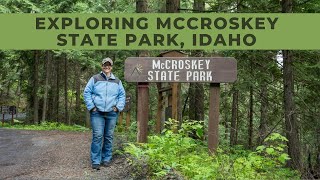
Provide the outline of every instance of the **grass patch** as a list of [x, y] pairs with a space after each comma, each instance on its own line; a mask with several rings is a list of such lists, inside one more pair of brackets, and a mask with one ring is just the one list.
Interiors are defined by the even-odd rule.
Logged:
[[16, 120], [14, 122], [14, 126], [9, 123], [4, 123], [4, 128], [14, 129], [33, 130], [53, 130], [70, 131], [74, 131], [83, 132], [90, 131], [90, 129], [79, 125], [71, 125], [71, 126], [63, 124], [64, 123], [51, 122], [47, 122], [45, 121], [40, 124], [34, 125], [29, 125], [23, 124], [23, 122]]

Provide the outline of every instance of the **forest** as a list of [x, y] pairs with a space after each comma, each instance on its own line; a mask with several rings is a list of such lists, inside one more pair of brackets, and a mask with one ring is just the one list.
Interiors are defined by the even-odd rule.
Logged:
[[[22, 121], [26, 124], [40, 124], [44, 122], [52, 122], [90, 127], [89, 113], [84, 105], [83, 90], [91, 76], [101, 71], [100, 61], [109, 56], [114, 62], [113, 72], [121, 79], [127, 94], [132, 96], [130, 115], [131, 123], [128, 134], [133, 140], [125, 151], [131, 154], [137, 162], [148, 163], [151, 173], [150, 177], [160, 178], [169, 172], [178, 171], [187, 179], [284, 179], [316, 179], [320, 177], [320, 98], [319, 94], [320, 84], [320, 50], [288, 50], [284, 49], [274, 50], [216, 50], [209, 51], [195, 50], [183, 51], [190, 57], [234, 57], [237, 61], [238, 71], [236, 83], [221, 83], [219, 131], [219, 147], [216, 158], [206, 154], [206, 130], [208, 126], [209, 106], [209, 83], [181, 83], [179, 112], [181, 119], [178, 123], [173, 119], [163, 119], [161, 127], [161, 136], [156, 127], [158, 96], [158, 87], [156, 83], [149, 83], [148, 143], [144, 145], [135, 144], [137, 136], [137, 84], [124, 81], [124, 61], [129, 57], [137, 57], [142, 56], [155, 57], [164, 52], [145, 49], [144, 51], [112, 50], [0, 50], [0, 106], [16, 106], [18, 113], [26, 114]], [[0, 5], [0, 13], [320, 13], [320, 1], [315, 0], [188, 0], [95, 0], [1, 0]], [[199, 157], [193, 156], [186, 160], [181, 160], [182, 156], [194, 151], [198, 153]], [[277, 20], [265, 20], [269, 27]], [[182, 161], [186, 162], [189, 166], [179, 165]], [[62, 47], [64, 37], [60, 37]], [[148, 162], [141, 160], [147, 156]], [[164, 150], [156, 149], [162, 145]], [[296, 36], [304, 36], [302, 32]], [[192, 172], [195, 168], [199, 172]], [[48, 28], [40, 25], [39, 28]], [[176, 128], [180, 129], [177, 134]], [[179, 156], [179, 161], [175, 161]]]

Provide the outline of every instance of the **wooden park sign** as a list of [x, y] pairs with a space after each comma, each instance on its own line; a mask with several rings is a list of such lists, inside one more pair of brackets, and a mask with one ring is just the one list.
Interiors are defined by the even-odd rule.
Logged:
[[0, 106], [0, 114], [2, 114], [2, 126], [4, 126], [4, 122], [5, 114], [11, 114], [12, 118], [11, 119], [11, 123], [13, 126], [14, 120], [13, 116], [17, 113], [17, 109], [16, 106]]
[[142, 57], [138, 58], [134, 57], [130, 57], [125, 62], [125, 77], [126, 81], [131, 82], [208, 82], [212, 83], [233, 82], [237, 79], [237, 66], [235, 58], [205, 57]]
[[[231, 57], [138, 57], [131, 57], [125, 60], [125, 80], [129, 82], [138, 82], [142, 85], [138, 86], [138, 92], [140, 88], [141, 91], [148, 92], [147, 88], [149, 82], [185, 82], [189, 83], [196, 82], [204, 83], [205, 82], [210, 83], [209, 111], [208, 134], [208, 147], [210, 152], [214, 153], [217, 149], [218, 143], [219, 105], [220, 107], [220, 83], [228, 83], [236, 81], [237, 77], [237, 63], [235, 59]], [[147, 92], [147, 97], [138, 97], [138, 114], [139, 112], [143, 115], [140, 120], [142, 125], [138, 127], [138, 137], [139, 135], [139, 131], [144, 133], [143, 137], [146, 137], [147, 122], [145, 122], [148, 114], [148, 108], [143, 109], [139, 107], [143, 107], [148, 106], [148, 102], [149, 96]], [[139, 136], [138, 141], [139, 143]]]

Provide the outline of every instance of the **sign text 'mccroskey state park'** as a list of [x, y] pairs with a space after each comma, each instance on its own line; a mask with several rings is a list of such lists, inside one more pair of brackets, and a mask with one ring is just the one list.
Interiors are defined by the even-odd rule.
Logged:
[[133, 58], [128, 58], [125, 62], [125, 77], [126, 81], [131, 82], [202, 82], [221, 83], [234, 82], [237, 77], [237, 64], [235, 59], [227, 57], [223, 58], [217, 57], [180, 57], [143, 57], [137, 58], [131, 57]]

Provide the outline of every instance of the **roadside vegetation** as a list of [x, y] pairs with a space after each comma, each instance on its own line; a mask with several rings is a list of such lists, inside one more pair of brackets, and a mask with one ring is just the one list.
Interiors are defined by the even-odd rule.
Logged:
[[285, 167], [286, 161], [291, 158], [285, 152], [287, 147], [286, 145], [287, 139], [278, 133], [274, 133], [264, 140], [264, 144], [258, 147], [253, 151], [247, 150], [241, 146], [230, 147], [226, 146], [222, 146], [218, 149], [216, 154], [210, 154], [205, 143], [203, 129], [201, 123], [195, 122], [187, 122], [182, 124], [182, 128], [176, 132], [176, 127], [170, 129], [165, 129], [162, 136], [156, 135], [152, 135], [147, 138], [149, 142], [145, 144], [129, 143], [125, 150], [125, 152], [130, 154], [129, 161], [137, 170], [135, 176], [141, 177], [144, 173], [152, 179], [162, 179], [166, 176], [177, 176], [183, 179], [300, 179], [300, 174], [297, 172]]
[[21, 121], [15, 120], [14, 122], [14, 126], [9, 123], [4, 123], [4, 128], [16, 129], [31, 130], [52, 130], [71, 131], [78, 131], [83, 132], [90, 131], [90, 129], [82, 126], [80, 125], [67, 125], [63, 123], [54, 122], [50, 122], [44, 121], [39, 124], [25, 124]]

